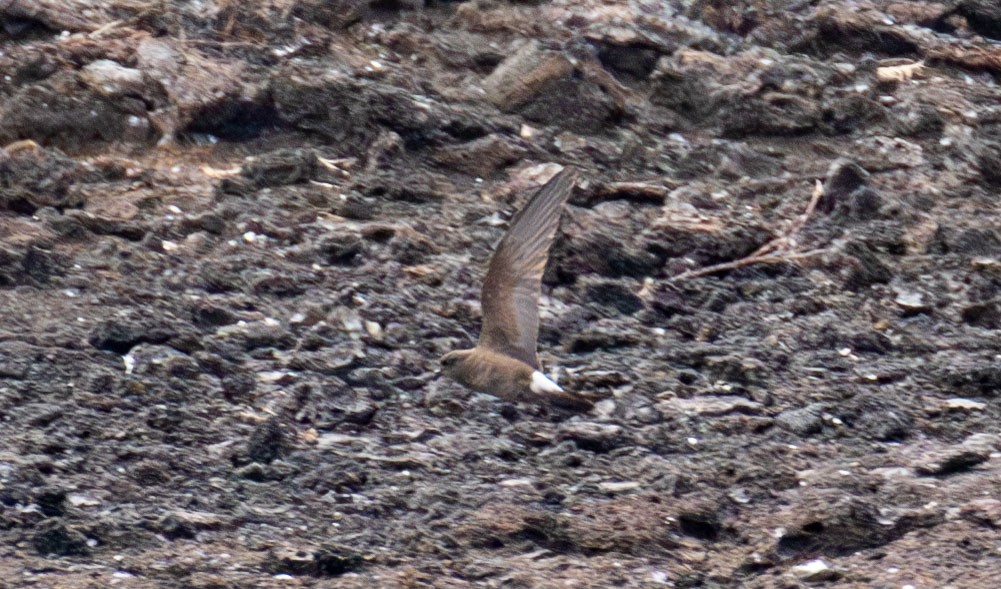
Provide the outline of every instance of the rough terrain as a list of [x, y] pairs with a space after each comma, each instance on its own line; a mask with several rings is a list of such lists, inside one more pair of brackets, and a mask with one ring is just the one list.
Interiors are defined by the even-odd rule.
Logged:
[[[1001, 575], [1001, 12], [987, 0], [510, 1], [280, 0], [267, 1], [9, 0], [0, 3], [0, 433], [0, 587], [100, 587], [705, 587], [990, 588]], [[507, 404], [437, 378], [437, 357], [476, 338], [483, 267], [513, 211], [561, 165], [576, 165], [581, 174], [546, 273], [540, 357], [564, 387], [604, 398], [589, 415]]]

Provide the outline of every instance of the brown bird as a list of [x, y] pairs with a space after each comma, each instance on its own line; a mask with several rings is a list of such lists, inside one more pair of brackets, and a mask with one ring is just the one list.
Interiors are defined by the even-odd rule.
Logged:
[[537, 353], [537, 343], [539, 323], [538, 310], [542, 276], [559, 222], [563, 206], [570, 194], [576, 179], [573, 169], [565, 168], [544, 185], [513, 218], [508, 230], [492, 256], [481, 292], [483, 323], [476, 348], [449, 352], [441, 358], [442, 372], [447, 376], [476, 391], [488, 393], [509, 401], [551, 404], [578, 410], [589, 410], [594, 404], [586, 398], [566, 392], [541, 371]]

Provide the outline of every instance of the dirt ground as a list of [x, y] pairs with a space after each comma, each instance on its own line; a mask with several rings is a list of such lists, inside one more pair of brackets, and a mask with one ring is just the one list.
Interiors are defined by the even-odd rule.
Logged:
[[[1001, 584], [1001, 14], [994, 1], [610, 0], [568, 1], [264, 0], [6, 0], [0, 8], [0, 381], [0, 586], [50, 588], [438, 587], [991, 588]], [[586, 415], [508, 404], [437, 378], [437, 357], [474, 341], [479, 323], [478, 282], [511, 214], [562, 164], [581, 170], [545, 275], [540, 353], [546, 367], [566, 388], [604, 398]]]

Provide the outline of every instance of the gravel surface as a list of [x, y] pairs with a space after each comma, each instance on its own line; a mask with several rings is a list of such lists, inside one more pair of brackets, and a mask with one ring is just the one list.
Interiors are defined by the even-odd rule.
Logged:
[[[88, 588], [398, 587], [993, 588], [1001, 576], [1001, 95], [1001, 14], [994, 1], [628, 1], [212, 0], [13, 0], [0, 8], [0, 400], [0, 586]], [[587, 415], [506, 403], [438, 378], [438, 356], [474, 342], [480, 321], [479, 288], [487, 260], [515, 210], [564, 164], [580, 171], [544, 277], [539, 357], [561, 387], [602, 398]]]

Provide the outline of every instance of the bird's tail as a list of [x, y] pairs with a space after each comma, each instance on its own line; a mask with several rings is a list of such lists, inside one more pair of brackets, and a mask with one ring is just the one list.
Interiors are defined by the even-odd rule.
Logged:
[[557, 392], [544, 393], [551, 404], [557, 407], [574, 411], [587, 412], [593, 409], [594, 405], [593, 401], [581, 395], [561, 391]]

